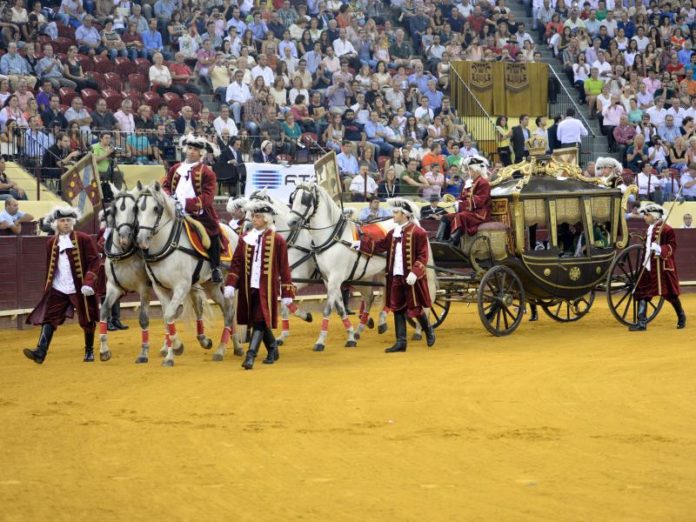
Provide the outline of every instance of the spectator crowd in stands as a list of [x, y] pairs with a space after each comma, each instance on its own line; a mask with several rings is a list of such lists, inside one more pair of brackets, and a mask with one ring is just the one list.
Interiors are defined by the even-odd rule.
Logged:
[[[690, 51], [696, 42], [695, 9], [675, 2], [631, 2], [631, 8], [600, 0], [565, 6], [564, 0], [534, 0], [528, 6], [535, 24], [530, 29], [517, 20], [504, 1], [368, 0], [264, 0], [259, 2], [226, 0], [54, 0], [25, 4], [25, 0], [12, 0], [2, 10], [0, 74], [0, 154], [21, 160], [30, 168], [39, 166], [46, 178], [58, 177], [66, 165], [91, 148], [97, 154], [102, 175], [111, 176], [110, 158], [141, 163], [162, 163], [176, 159], [178, 138], [193, 131], [217, 140], [223, 153], [219, 160], [210, 159], [220, 176], [239, 176], [241, 163], [253, 156], [268, 161], [292, 161], [309, 151], [335, 150], [345, 190], [358, 199], [404, 195], [433, 200], [446, 194], [459, 195], [467, 174], [459, 167], [464, 157], [482, 153], [448, 96], [451, 60], [539, 61], [541, 57], [530, 31], [550, 46], [604, 130], [612, 149], [622, 154], [625, 166], [637, 174], [651, 168], [648, 192], [675, 191], [681, 182], [686, 198], [696, 198], [692, 164], [696, 162], [696, 62]], [[536, 118], [533, 133], [525, 116], [512, 128], [503, 117], [496, 124], [498, 149], [491, 166], [494, 171], [526, 154], [526, 140], [535, 134], [545, 138], [550, 148], [577, 144], [586, 131], [572, 110], [561, 119]], [[203, 103], [206, 93], [214, 94], [215, 104]]]

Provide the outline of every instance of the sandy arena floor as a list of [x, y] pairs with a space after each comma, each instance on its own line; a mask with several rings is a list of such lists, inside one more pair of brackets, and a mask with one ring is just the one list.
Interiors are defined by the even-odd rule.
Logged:
[[[293, 322], [294, 331], [277, 364], [244, 372], [235, 356], [216, 364], [197, 344], [189, 326], [185, 331], [186, 351], [173, 368], [162, 368], [154, 356], [149, 365], [135, 366], [139, 335], [134, 329], [111, 335], [114, 358], [108, 363], [82, 364], [82, 332], [74, 325], [59, 331], [45, 364], [40, 367], [21, 356], [21, 347], [34, 346], [39, 329], [0, 331], [0, 521], [222, 520], [239, 521], [319, 520], [324, 521], [696, 521], [696, 342], [696, 294], [684, 297], [690, 326], [679, 332], [669, 305], [645, 334], [631, 334], [612, 319], [601, 295], [589, 316], [574, 324], [558, 324], [543, 316], [538, 323], [524, 323], [512, 337], [497, 339], [485, 333], [472, 307], [456, 306], [440, 331], [434, 350], [412, 342], [406, 354], [385, 355], [382, 350], [393, 341], [392, 324], [386, 336], [369, 333], [356, 349], [344, 349], [339, 323], [334, 320], [326, 353], [310, 352], [318, 325]], [[153, 340], [163, 330], [158, 323], [152, 329]]]

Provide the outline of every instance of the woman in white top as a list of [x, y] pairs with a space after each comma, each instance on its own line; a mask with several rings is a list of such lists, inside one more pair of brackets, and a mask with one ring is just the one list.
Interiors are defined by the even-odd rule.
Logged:
[[13, 7], [11, 9], [11, 22], [15, 24], [24, 24], [28, 23], [28, 13], [24, 5], [24, 0], [16, 0]]
[[160, 52], [153, 54], [153, 64], [149, 70], [149, 80], [152, 87], [161, 95], [172, 91], [172, 79], [171, 74], [167, 66], [163, 64], [163, 56]]
[[433, 138], [434, 141], [440, 143], [444, 141], [446, 137], [445, 130], [442, 124], [442, 117], [439, 115], [434, 117], [433, 122], [429, 125], [427, 127], [428, 136]]
[[603, 114], [604, 109], [609, 107], [611, 104], [611, 96], [610, 89], [609, 85], [604, 84], [601, 94], [597, 96], [596, 103], [596, 110], [599, 114]]
[[304, 95], [304, 99], [308, 101], [309, 97], [308, 90], [304, 86], [303, 79], [299, 76], [295, 76], [292, 81], [292, 87], [289, 93], [289, 103], [294, 104], [297, 96], [301, 94]]
[[584, 90], [584, 81], [589, 78], [590, 72], [590, 66], [586, 62], [585, 54], [581, 53], [578, 57], [578, 62], [573, 64], [572, 68], [573, 72], [573, 82], [575, 86], [579, 88]]
[[23, 112], [19, 106], [19, 99], [14, 93], [8, 97], [2, 110], [0, 110], [0, 125], [4, 128], [7, 121], [11, 119], [16, 121], [18, 127], [27, 127], [28, 125], [26, 120], [24, 117]]
[[342, 123], [342, 119], [341, 114], [333, 114], [331, 122], [324, 133], [323, 139], [327, 146], [336, 151], [336, 153], [340, 153], [341, 147], [345, 132], [345, 128]]
[[375, 81], [377, 81], [380, 88], [389, 85], [392, 76], [388, 73], [387, 66], [385, 62], [378, 62], [375, 73], [372, 78]]
[[470, 61], [482, 61], [484, 57], [484, 47], [480, 44], [479, 37], [475, 36], [472, 40], [470, 45], [467, 51], [466, 59]]
[[355, 78], [359, 85], [359, 88], [364, 92], [369, 90], [371, 81], [372, 74], [370, 70], [370, 66], [367, 64], [363, 64]]
[[279, 77], [276, 77], [273, 84], [270, 89], [270, 93], [273, 98], [275, 103], [284, 115], [289, 109], [287, 101], [288, 96], [287, 91], [285, 88], [283, 79]]

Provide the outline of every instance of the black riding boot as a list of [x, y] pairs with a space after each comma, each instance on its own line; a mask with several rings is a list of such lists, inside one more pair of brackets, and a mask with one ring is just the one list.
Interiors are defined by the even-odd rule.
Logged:
[[24, 355], [38, 364], [42, 364], [47, 354], [52, 338], [54, 331], [54, 327], [49, 324], [42, 324], [41, 329], [40, 336], [35, 350], [25, 349], [23, 351]]
[[538, 314], [537, 305], [535, 304], [531, 304], [530, 302], [530, 316], [529, 320], [530, 322], [539, 320], [538, 319]]
[[212, 270], [211, 281], [214, 283], [221, 283], [223, 279], [220, 267], [221, 247], [219, 237], [215, 236], [210, 237], [211, 244], [208, 253], [210, 263]]
[[629, 326], [629, 331], [645, 331], [647, 328], [647, 300], [640, 300], [638, 303], [638, 308], [637, 323]]
[[254, 330], [252, 331], [248, 350], [246, 354], [246, 357], [242, 365], [243, 368], [250, 371], [253, 367], [255, 359], [264, 336], [264, 330], [254, 328]]
[[678, 297], [671, 303], [677, 315], [678, 320], [677, 325], [677, 329], [681, 329], [685, 328], [686, 322], [686, 316], [681, 303]]
[[279, 359], [279, 352], [276, 340], [271, 329], [266, 327], [263, 333], [263, 342], [267, 350], [267, 354], [266, 358], [262, 361], [264, 365], [265, 364], [272, 364]]
[[461, 228], [453, 233], [452, 234], [449, 241], [452, 245], [456, 247], [460, 247], [460, 243], [463, 232]]
[[120, 300], [117, 300], [113, 305], [111, 309], [111, 319], [110, 324], [116, 329], [121, 330], [125, 330], [129, 328], [129, 326], [123, 324], [120, 320], [121, 315]]
[[84, 357], [83, 362], [94, 362], [94, 354], [93, 350], [94, 344], [95, 331], [92, 327], [92, 329], [84, 329], [85, 349], [85, 353]]
[[436, 339], [434, 331], [434, 328], [430, 325], [428, 317], [425, 312], [418, 317], [418, 321], [426, 336], [426, 341], [428, 348], [434, 345]]
[[341, 290], [342, 295], [342, 299], [344, 306], [345, 311], [347, 315], [355, 315], [354, 311], [350, 310], [349, 306], [350, 302], [351, 293], [350, 289], [346, 287]]
[[438, 229], [436, 235], [436, 240], [439, 241], [445, 241], [448, 235], [449, 224], [446, 220], [442, 219], [438, 225]]
[[406, 317], [405, 312], [394, 312], [394, 318], [396, 337], [396, 343], [392, 347], [385, 349], [385, 353], [405, 352], [407, 348], [406, 331]]

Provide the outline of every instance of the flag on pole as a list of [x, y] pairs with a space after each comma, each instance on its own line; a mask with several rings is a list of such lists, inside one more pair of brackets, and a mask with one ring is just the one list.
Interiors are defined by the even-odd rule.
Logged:
[[61, 177], [62, 193], [62, 198], [72, 206], [79, 208], [82, 214], [83, 219], [93, 214], [94, 208], [102, 202], [101, 186], [98, 171], [95, 163], [93, 159], [93, 155], [89, 153], [69, 168], [67, 172]]

